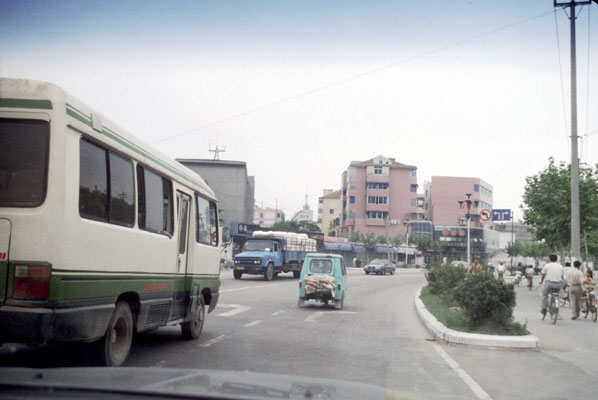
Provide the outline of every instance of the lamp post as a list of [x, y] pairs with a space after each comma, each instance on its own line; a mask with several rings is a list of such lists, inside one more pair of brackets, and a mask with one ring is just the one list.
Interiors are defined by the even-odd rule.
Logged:
[[405, 220], [403, 223], [406, 228], [406, 239], [405, 256], [405, 260], [406, 268], [408, 265], [408, 261], [409, 241], [409, 227], [411, 223], [411, 221], [409, 220]]
[[470, 236], [470, 212], [472, 204], [476, 207], [478, 206], [478, 200], [471, 200], [470, 198], [472, 194], [467, 192], [466, 199], [458, 201], [460, 208], [464, 208], [464, 204], [467, 208], [467, 216], [466, 214], [467, 220], [467, 261], [468, 269], [471, 265], [471, 259]]

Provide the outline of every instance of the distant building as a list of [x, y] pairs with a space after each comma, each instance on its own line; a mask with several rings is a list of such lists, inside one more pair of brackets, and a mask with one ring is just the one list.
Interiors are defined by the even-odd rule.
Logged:
[[302, 209], [296, 213], [295, 214], [291, 219], [291, 221], [295, 221], [299, 222], [301, 221], [314, 222], [314, 212], [309, 207], [307, 195], [306, 196], [305, 203]]
[[341, 190], [342, 212], [341, 223], [342, 233], [349, 235], [355, 232], [366, 233], [370, 232], [376, 235], [385, 235], [388, 229], [388, 234], [392, 236], [406, 232], [407, 226], [403, 224], [417, 214], [418, 191], [417, 178], [417, 167], [400, 163], [393, 158], [388, 158], [380, 155], [374, 158], [364, 161], [353, 161], [342, 175]]
[[467, 209], [465, 205], [461, 209], [458, 202], [466, 199], [466, 194], [471, 194], [471, 200], [476, 203], [471, 207], [470, 215], [471, 227], [482, 227], [479, 215], [480, 211], [484, 209], [492, 210], [493, 198], [492, 186], [480, 178], [462, 177], [432, 176], [431, 181], [424, 183], [424, 214], [426, 219], [431, 221], [436, 226], [458, 227], [467, 225]]
[[255, 206], [254, 211], [254, 223], [259, 225], [264, 228], [268, 227], [272, 227], [276, 222], [281, 222], [285, 221], [285, 214], [281, 209], [277, 209], [268, 207], [263, 208], [261, 207]]
[[537, 241], [531, 231], [529, 226], [523, 223], [519, 222], [515, 222], [512, 224], [509, 222], [503, 222], [499, 223], [494, 223], [493, 225], [495, 230], [502, 233], [509, 233], [505, 236], [510, 243], [511, 239], [512, 235], [514, 241], [518, 241], [526, 243], [536, 243]]
[[328, 189], [323, 190], [323, 196], [318, 199], [318, 219], [317, 223], [321, 230], [325, 236], [338, 236], [340, 229], [341, 215], [342, 211], [341, 192]]
[[178, 161], [200, 175], [214, 191], [217, 197], [221, 223], [226, 237], [230, 228], [231, 222], [237, 222], [250, 224], [253, 223], [254, 209], [255, 200], [254, 199], [255, 182], [253, 176], [248, 176], [246, 162], [219, 160], [195, 159], [178, 159]]

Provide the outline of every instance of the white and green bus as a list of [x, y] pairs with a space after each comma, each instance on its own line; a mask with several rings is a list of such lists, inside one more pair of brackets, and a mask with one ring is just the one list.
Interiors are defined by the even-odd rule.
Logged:
[[73, 341], [91, 342], [100, 363], [115, 366], [124, 362], [130, 350], [133, 333], [148, 331], [162, 326], [181, 324], [183, 338], [192, 339], [199, 337], [203, 327], [206, 305], [209, 313], [216, 307], [219, 293], [220, 230], [218, 225], [217, 204], [214, 193], [197, 174], [145, 144], [97, 112], [54, 85], [35, 81], [1, 78], [0, 83], [0, 343], [46, 344]]

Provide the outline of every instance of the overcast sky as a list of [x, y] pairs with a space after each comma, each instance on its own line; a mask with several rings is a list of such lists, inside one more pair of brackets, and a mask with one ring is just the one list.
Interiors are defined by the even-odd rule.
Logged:
[[[82, 1], [46, 1], [6, 0], [0, 1], [0, 76], [54, 82], [136, 135], [175, 158], [212, 158], [209, 148], [218, 145], [227, 149], [220, 159], [247, 161], [249, 174], [256, 177], [256, 204], [283, 208], [289, 217], [302, 207], [307, 189], [310, 207], [317, 212], [317, 199], [325, 188], [339, 189], [341, 174], [353, 160], [365, 160], [380, 154], [417, 167], [419, 188], [434, 175], [480, 177], [494, 186], [494, 207], [519, 209], [525, 178], [547, 165], [549, 156], [570, 161], [569, 91], [569, 20], [561, 9], [554, 13], [553, 0], [308, 1]], [[580, 141], [582, 162], [598, 163], [598, 4], [578, 9], [577, 29], [579, 134], [596, 133]], [[557, 26], [560, 42], [563, 88], [559, 63]]]

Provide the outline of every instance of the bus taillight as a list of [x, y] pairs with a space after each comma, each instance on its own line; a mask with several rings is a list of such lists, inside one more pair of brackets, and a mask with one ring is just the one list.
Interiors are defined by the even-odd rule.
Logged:
[[13, 289], [13, 298], [16, 300], [42, 300], [48, 298], [51, 269], [51, 265], [19, 265], [21, 264], [15, 266], [15, 271]]

